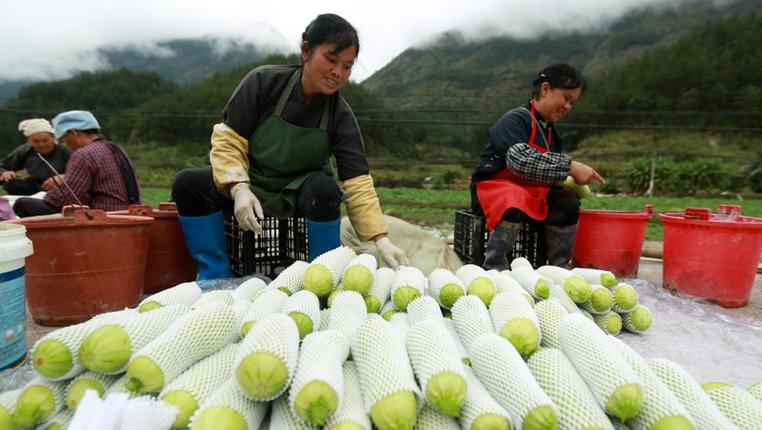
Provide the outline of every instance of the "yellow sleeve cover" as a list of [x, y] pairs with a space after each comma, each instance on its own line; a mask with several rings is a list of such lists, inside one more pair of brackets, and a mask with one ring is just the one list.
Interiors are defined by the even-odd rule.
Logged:
[[388, 234], [388, 228], [382, 214], [379, 201], [374, 188], [372, 177], [369, 175], [362, 175], [347, 180], [343, 182], [342, 186], [347, 195], [347, 213], [351, 223], [360, 239], [364, 241], [368, 241], [381, 234]]
[[248, 169], [248, 141], [239, 135], [233, 130], [223, 123], [214, 124], [211, 140], [210, 162], [212, 166], [214, 182], [216, 187], [220, 193], [226, 196], [230, 196], [229, 188], [232, 184], [240, 182], [249, 182]]

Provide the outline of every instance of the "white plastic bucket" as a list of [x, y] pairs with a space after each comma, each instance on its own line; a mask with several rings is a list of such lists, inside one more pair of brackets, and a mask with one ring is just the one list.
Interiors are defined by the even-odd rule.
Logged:
[[24, 266], [25, 258], [33, 253], [32, 243], [26, 236], [26, 226], [16, 224], [0, 223], [0, 369], [11, 367], [23, 359], [26, 355], [25, 304], [24, 275]]

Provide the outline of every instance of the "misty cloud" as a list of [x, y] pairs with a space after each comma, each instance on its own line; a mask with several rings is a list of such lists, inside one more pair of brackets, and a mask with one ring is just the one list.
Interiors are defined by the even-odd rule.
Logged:
[[3, 2], [0, 12], [0, 80], [29, 79], [45, 80], [66, 78], [79, 71], [102, 69], [108, 65], [96, 53], [100, 47], [137, 46], [151, 55], [173, 55], [158, 44], [172, 39], [209, 37], [222, 40], [217, 48], [222, 52], [238, 43], [251, 43], [265, 52], [296, 53], [304, 27], [318, 14], [329, 11], [342, 15], [357, 27], [361, 40], [361, 52], [353, 73], [353, 80], [362, 81], [408, 47], [426, 44], [444, 31], [457, 31], [469, 40], [484, 39], [498, 34], [529, 39], [549, 32], [570, 31], [591, 31], [603, 29], [627, 12], [646, 7], [673, 7], [690, 0], [544, 0], [478, 0], [474, 1], [434, 0], [367, 0], [336, 0], [330, 6], [310, 0], [282, 2], [266, 2], [247, 0], [217, 0], [213, 2], [197, 0], [133, 0], [127, 3], [96, 0], [70, 0], [62, 3], [45, 0], [27, 0], [23, 2]]

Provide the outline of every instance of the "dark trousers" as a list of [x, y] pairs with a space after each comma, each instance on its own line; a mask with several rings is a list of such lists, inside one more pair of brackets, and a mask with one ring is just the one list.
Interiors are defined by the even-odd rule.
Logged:
[[3, 184], [6, 192], [11, 195], [26, 195], [26, 196], [34, 194], [42, 190], [39, 183], [37, 181], [30, 178], [24, 179], [13, 179]]
[[34, 216], [54, 214], [59, 213], [61, 210], [49, 204], [41, 199], [27, 197], [23, 197], [16, 200], [13, 206], [13, 210], [18, 217], [22, 218]]
[[[580, 199], [576, 196], [558, 187], [551, 187], [547, 195], [546, 200], [548, 207], [548, 217], [542, 222], [552, 226], [564, 227], [577, 224], [579, 216], [580, 203]], [[522, 223], [528, 221], [535, 221], [520, 210], [515, 208], [510, 208], [503, 214], [503, 220], [514, 223]], [[483, 211], [476, 195], [476, 188], [473, 183], [471, 188], [472, 196], [472, 212], [483, 216]]]
[[[172, 199], [176, 203], [179, 215], [184, 216], [204, 216], [213, 214], [221, 210], [227, 214], [232, 213], [233, 205], [232, 199], [224, 196], [218, 192], [213, 181], [212, 168], [203, 168], [185, 169], [178, 173], [172, 186]], [[341, 192], [333, 178], [321, 172], [312, 175], [303, 183], [299, 190], [296, 205], [296, 214], [305, 217], [310, 220], [321, 222], [336, 220], [340, 217]]]

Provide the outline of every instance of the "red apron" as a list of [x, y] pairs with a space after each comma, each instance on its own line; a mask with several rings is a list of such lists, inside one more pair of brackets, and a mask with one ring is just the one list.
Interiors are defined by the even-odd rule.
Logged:
[[[503, 218], [504, 213], [512, 207], [520, 210], [533, 219], [540, 221], [546, 219], [548, 212], [546, 197], [550, 186], [543, 183], [526, 180], [515, 175], [505, 167], [487, 179], [476, 183], [477, 196], [485, 216], [487, 230], [492, 231], [498, 225]], [[531, 131], [528, 144], [541, 154], [548, 152], [553, 138], [549, 129], [546, 143], [547, 147], [536, 145], [537, 121], [534, 116], [535, 112], [534, 100], [530, 103]]]

